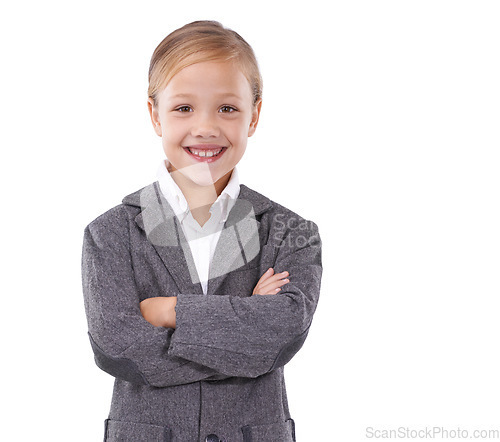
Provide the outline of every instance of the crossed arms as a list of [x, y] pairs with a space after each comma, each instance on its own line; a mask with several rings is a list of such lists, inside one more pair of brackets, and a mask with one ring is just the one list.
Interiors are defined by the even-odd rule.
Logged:
[[[136, 383], [159, 387], [177, 385], [205, 380], [220, 380], [235, 376], [246, 377], [257, 377], [286, 364], [301, 347], [306, 337], [318, 301], [322, 271], [321, 258], [321, 242], [316, 224], [310, 222], [308, 230], [288, 229], [279, 248], [273, 268], [277, 273], [264, 274], [250, 296], [219, 295], [209, 296], [186, 294], [169, 297], [151, 297], [140, 303], [138, 290], [135, 283], [128, 234], [128, 219], [114, 211], [111, 219], [104, 222], [95, 221], [85, 228], [82, 257], [82, 274], [84, 301], [89, 329], [88, 333], [98, 366], [113, 376]], [[286, 269], [292, 279], [287, 283], [281, 274]]]
[[[140, 308], [142, 316], [152, 325], [176, 329], [176, 316], [175, 307], [177, 303], [177, 296], [165, 297], [161, 296], [157, 297], [148, 298], [140, 302]], [[275, 275], [273, 268], [269, 268], [262, 276], [259, 280], [253, 291], [252, 295], [274, 295], [278, 293], [283, 285], [290, 281], [285, 277], [289, 275], [288, 270]]]

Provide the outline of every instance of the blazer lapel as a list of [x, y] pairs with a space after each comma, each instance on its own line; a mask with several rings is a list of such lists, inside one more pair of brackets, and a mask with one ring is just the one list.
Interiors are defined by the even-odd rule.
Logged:
[[[189, 294], [203, 294], [197, 271], [189, 245], [178, 220], [172, 208], [161, 192], [158, 181], [122, 198], [122, 203], [139, 207], [143, 210], [135, 216], [135, 221], [140, 228], [144, 230], [149, 241], [155, 249], [182, 293]], [[257, 256], [260, 250], [261, 225], [256, 217], [271, 207], [271, 201], [267, 198], [240, 183], [240, 193], [229, 214], [220, 235], [209, 270], [208, 295], [215, 294], [218, 288], [228, 273], [245, 265]]]
[[142, 211], [135, 217], [135, 221], [140, 228], [145, 231], [148, 240], [152, 245], [162, 260], [178, 287], [181, 293], [196, 294], [204, 294], [201, 285], [198, 281], [196, 267], [189, 246], [179, 222], [172, 208], [161, 192], [157, 181], [122, 199], [123, 203], [141, 207]]

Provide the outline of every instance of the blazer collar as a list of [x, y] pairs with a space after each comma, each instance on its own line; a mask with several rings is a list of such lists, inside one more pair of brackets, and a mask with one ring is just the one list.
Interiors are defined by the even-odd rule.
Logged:
[[[253, 206], [255, 215], [258, 215], [268, 210], [272, 205], [271, 200], [263, 195], [251, 189], [244, 184], [240, 184], [240, 192], [238, 198], [250, 202]], [[122, 199], [122, 203], [128, 205], [140, 207], [144, 207], [141, 203], [141, 194], [144, 192], [151, 192], [157, 185], [159, 190], [159, 182], [156, 181], [132, 193], [127, 195]]]
[[[197, 271], [190, 248], [174, 211], [161, 192], [158, 180], [122, 198], [122, 204], [142, 208], [134, 219], [137, 225], [144, 230], [149, 241], [154, 247], [178, 286], [181, 293], [192, 294], [203, 294]], [[272, 208], [272, 202], [268, 198], [240, 183], [240, 192], [230, 212], [222, 230], [210, 265], [207, 295], [214, 294], [221, 283], [228, 273], [245, 265], [255, 257], [260, 252], [260, 223], [255, 217]]]

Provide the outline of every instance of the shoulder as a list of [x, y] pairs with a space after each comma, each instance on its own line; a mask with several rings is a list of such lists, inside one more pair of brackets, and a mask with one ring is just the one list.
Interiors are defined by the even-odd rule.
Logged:
[[242, 184], [241, 188], [244, 195], [251, 195], [253, 201], [258, 201], [258, 207], [263, 206], [267, 215], [277, 219], [278, 220], [286, 220], [288, 225], [291, 226], [306, 222], [316, 226], [316, 225], [313, 221], [306, 218], [300, 214], [271, 199], [268, 197], [247, 186]]
[[281, 246], [285, 241], [289, 242], [313, 245], [321, 245], [321, 241], [317, 224], [313, 221], [256, 191], [246, 186], [240, 185], [245, 199], [249, 194], [252, 202], [257, 201], [257, 207], [265, 207], [260, 218], [260, 223], [266, 225], [269, 236], [275, 246]]
[[141, 203], [140, 205], [141, 192], [153, 186], [153, 184], [150, 184], [123, 197], [121, 203], [117, 204], [100, 214], [89, 222], [84, 230], [88, 230], [93, 236], [102, 234], [104, 232], [113, 233], [117, 233], [121, 232], [121, 235], [127, 232], [129, 227], [129, 222], [135, 218], [141, 211]]

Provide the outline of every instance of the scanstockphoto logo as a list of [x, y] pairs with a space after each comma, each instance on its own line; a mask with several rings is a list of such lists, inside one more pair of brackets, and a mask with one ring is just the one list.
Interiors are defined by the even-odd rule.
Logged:
[[290, 218], [281, 213], [274, 216], [274, 223], [272, 224], [275, 230], [272, 234], [275, 243], [280, 247], [286, 246], [294, 249], [308, 247], [320, 247], [321, 243], [316, 224], [313, 222], [300, 217], [291, 216]]
[[481, 440], [500, 440], [500, 429], [489, 429], [473, 428], [475, 429], [457, 427], [451, 428], [440, 426], [414, 428], [401, 426], [396, 428], [385, 428], [365, 427], [365, 439], [404, 439], [413, 440], [436, 439], [458, 439]]
[[[216, 215], [228, 215], [225, 222], [208, 223], [204, 225], [202, 235], [207, 236], [220, 233], [209, 269], [209, 279], [224, 275], [240, 268], [255, 258], [260, 253], [259, 225], [252, 205], [248, 200], [227, 198], [225, 208], [222, 201], [217, 201], [215, 211]], [[187, 235], [178, 218], [182, 213], [176, 213], [163, 194], [157, 181], [153, 185], [144, 187], [140, 194], [140, 203], [142, 210], [140, 217], [149, 242], [156, 247], [182, 247], [189, 272], [193, 283], [201, 282], [191, 252], [191, 243], [200, 240], [199, 234], [192, 238]], [[296, 250], [306, 247], [320, 247], [321, 243], [315, 223], [293, 215], [276, 214], [270, 223], [271, 229], [267, 242], [278, 248], [285, 246], [290, 249]], [[218, 198], [207, 164], [201, 163], [170, 172], [171, 176], [182, 174], [178, 179], [189, 179], [213, 190], [212, 198], [215, 202]], [[197, 208], [190, 207], [191, 212]], [[159, 253], [170, 253], [164, 250]]]

